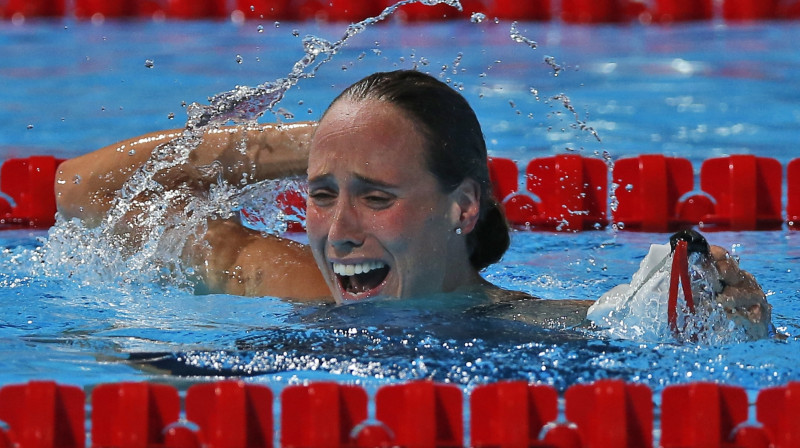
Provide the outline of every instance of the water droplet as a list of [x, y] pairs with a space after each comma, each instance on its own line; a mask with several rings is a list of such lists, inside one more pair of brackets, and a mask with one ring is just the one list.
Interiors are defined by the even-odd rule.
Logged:
[[174, 119], [175, 115], [174, 113], [170, 112], [167, 117], [171, 120]]
[[275, 28], [279, 28], [280, 27], [280, 23], [281, 22], [278, 21], [274, 22], [274, 24]]
[[521, 33], [517, 28], [517, 22], [513, 22], [510, 29], [509, 34], [511, 39], [516, 42], [521, 43], [528, 45], [531, 49], [536, 49], [538, 46], [537, 42], [534, 41], [521, 34]]
[[295, 37], [299, 37], [300, 33], [299, 34], [299, 30], [295, 29], [293, 29], [291, 34]]
[[28, 130], [35, 128], [34, 127], [32, 124], [28, 124], [27, 127]]
[[130, 149], [132, 150], [129, 150], [128, 154], [130, 155], [128, 156], [133, 156], [137, 153], [136, 152], [134, 149]]
[[241, 64], [243, 62], [243, 58], [242, 56], [237, 54], [236, 56], [236, 60], [237, 64]]
[[471, 15], [470, 20], [473, 23], [479, 23], [483, 22], [486, 18], [485, 14], [478, 12], [476, 12]]
[[254, 12], [255, 11], [255, 7], [256, 6], [252, 5], [250, 7], [251, 12]]
[[148, 68], [153, 68], [154, 66], [154, 61], [150, 59], [147, 59], [145, 62], [145, 67]]
[[80, 184], [82, 179], [81, 176], [76, 174], [73, 179], [73, 184], [77, 185]]
[[284, 118], [287, 119], [293, 119], [294, 115], [289, 111], [283, 108], [280, 108], [275, 112], [280, 115]]
[[554, 77], [558, 77], [560, 73], [563, 69], [560, 65], [556, 63], [555, 58], [551, 56], [546, 56], [543, 61], [553, 69], [553, 75]]
[[258, 25], [257, 28], [257, 32], [259, 33], [263, 33], [264, 29], [265, 28], [261, 25]]

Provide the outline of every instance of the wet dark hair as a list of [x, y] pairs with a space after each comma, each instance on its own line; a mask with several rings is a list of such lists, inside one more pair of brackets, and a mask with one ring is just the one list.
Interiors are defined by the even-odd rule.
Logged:
[[371, 99], [389, 102], [404, 111], [426, 138], [427, 161], [430, 172], [436, 177], [444, 192], [451, 192], [466, 179], [474, 179], [480, 186], [480, 213], [475, 229], [466, 236], [471, 266], [480, 270], [498, 261], [510, 245], [509, 227], [503, 212], [492, 194], [492, 186], [489, 177], [487, 151], [483, 134], [476, 115], [464, 97], [446, 84], [429, 75], [413, 70], [401, 70], [390, 72], [379, 72], [366, 77], [347, 88], [331, 104], [343, 99], [357, 101]]

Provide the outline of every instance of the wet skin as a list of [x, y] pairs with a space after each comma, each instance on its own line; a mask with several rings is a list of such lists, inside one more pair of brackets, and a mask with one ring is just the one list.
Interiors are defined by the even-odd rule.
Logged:
[[769, 336], [771, 325], [771, 305], [767, 302], [765, 294], [753, 275], [747, 271], [741, 270], [736, 259], [722, 247], [711, 245], [710, 250], [711, 258], [719, 274], [719, 290], [716, 300], [726, 313], [727, 317], [747, 329], [749, 335], [754, 339], [764, 338]]
[[309, 198], [307, 206], [307, 234], [317, 263], [337, 302], [374, 297], [395, 297], [400, 298], [455, 291], [461, 288], [483, 285], [485, 281], [469, 263], [464, 236], [474, 228], [479, 209], [479, 189], [473, 181], [465, 181], [451, 192], [445, 192], [427, 168], [425, 159], [424, 138], [412, 121], [394, 105], [376, 100], [353, 101], [341, 100], [332, 106], [320, 124], [312, 140], [309, 158]]

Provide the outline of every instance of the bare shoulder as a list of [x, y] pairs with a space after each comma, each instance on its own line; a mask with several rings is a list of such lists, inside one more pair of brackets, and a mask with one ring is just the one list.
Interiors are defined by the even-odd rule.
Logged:
[[501, 288], [494, 285], [486, 286], [485, 293], [491, 304], [492, 314], [500, 318], [527, 323], [533, 325], [553, 329], [565, 329], [577, 327], [586, 324], [586, 313], [588, 309], [594, 302], [593, 300], [565, 300], [542, 299], [524, 292]]

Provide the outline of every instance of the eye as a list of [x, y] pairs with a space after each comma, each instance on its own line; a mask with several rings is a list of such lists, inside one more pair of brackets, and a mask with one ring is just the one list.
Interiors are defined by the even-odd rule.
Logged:
[[362, 199], [367, 206], [373, 209], [381, 209], [386, 208], [393, 204], [397, 196], [392, 195], [392, 194], [380, 191], [374, 191], [369, 193], [362, 196]]
[[323, 207], [330, 205], [336, 200], [337, 196], [336, 192], [332, 190], [325, 188], [317, 188], [309, 191], [309, 198], [315, 205]]

